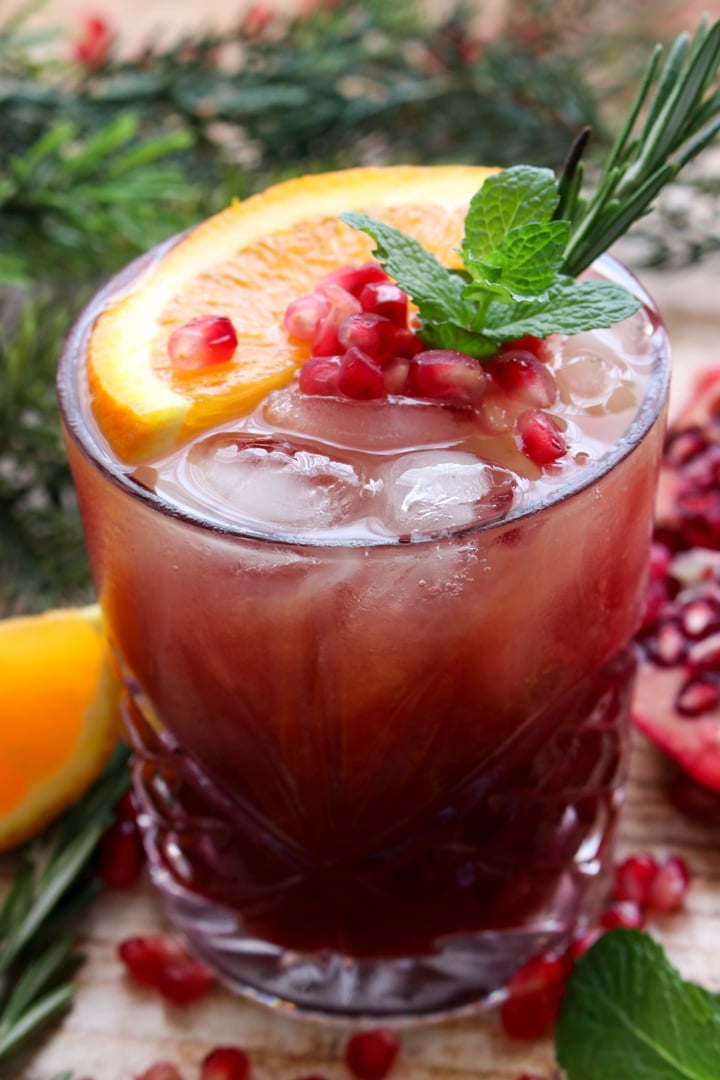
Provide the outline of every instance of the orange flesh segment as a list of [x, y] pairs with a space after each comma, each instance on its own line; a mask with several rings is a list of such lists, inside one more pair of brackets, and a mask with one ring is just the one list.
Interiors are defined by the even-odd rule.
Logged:
[[[0, 740], [0, 813], [5, 813], [14, 806], [32, 785], [56, 773], [75, 752], [81, 736], [83, 715], [98, 679], [103, 656], [102, 638], [90, 627], [79, 622], [71, 628], [60, 623], [47, 623], [41, 628], [28, 621], [26, 629], [17, 629], [14, 635], [3, 635], [0, 656], [0, 683], [3, 687], [3, 713]], [[42, 655], [42, 667], [38, 668], [39, 650]], [[60, 682], [63, 688], [60, 694], [56, 688]]]
[[[286, 385], [309, 354], [309, 347], [288, 339], [281, 323], [291, 300], [312, 291], [320, 278], [336, 267], [368, 261], [374, 242], [340, 222], [336, 215], [351, 208], [364, 210], [415, 236], [447, 264], [456, 264], [466, 205], [490, 170], [452, 167], [363, 169], [287, 182], [228, 210], [205, 223], [167, 253], [134, 292], [102, 315], [95, 329], [90, 346], [89, 377], [94, 412], [100, 428], [121, 460], [145, 460], [169, 451], [193, 435], [248, 412], [273, 389]], [[172, 331], [192, 318], [210, 313], [233, 319], [239, 343], [233, 362], [191, 373], [173, 371], [166, 353], [167, 340]]]

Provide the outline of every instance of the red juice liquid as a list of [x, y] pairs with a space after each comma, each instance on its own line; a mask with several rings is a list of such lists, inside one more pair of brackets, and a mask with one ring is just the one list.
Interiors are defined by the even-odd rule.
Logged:
[[[624, 730], [635, 665], [629, 642], [639, 622], [666, 392], [665, 341], [655, 316], [642, 312], [622, 339], [594, 343], [598, 354], [644, 346], [634, 370], [592, 402], [567, 373], [589, 363], [576, 348], [559, 361], [560, 408], [574, 435], [572, 459], [543, 473], [523, 465], [511, 439], [481, 440], [469, 414], [440, 405], [301, 401], [294, 388], [274, 395], [251, 416], [210, 434], [168, 459], [137, 470], [119, 469], [82, 423], [84, 390], [70, 369], [82, 352], [82, 327], [68, 347], [60, 386], [71, 457], [94, 574], [110, 638], [129, 687], [127, 726], [140, 757], [136, 769], [154, 875], [170, 915], [198, 950], [232, 981], [269, 1000], [274, 996], [324, 1014], [414, 1014], [449, 1011], [491, 993], [525, 959], [554, 942], [561, 945], [598, 905], [620, 796]], [[438, 451], [464, 479], [447, 500], [436, 494], [444, 473]], [[622, 418], [606, 404], [621, 383], [633, 391]], [[291, 499], [301, 457], [297, 507]]]

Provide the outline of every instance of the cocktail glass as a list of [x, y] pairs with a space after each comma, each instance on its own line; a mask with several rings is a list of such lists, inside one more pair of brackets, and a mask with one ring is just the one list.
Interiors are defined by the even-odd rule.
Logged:
[[115, 460], [91, 418], [84, 372], [87, 341], [96, 316], [152, 264], [152, 254], [109, 284], [80, 319], [66, 346], [59, 372], [60, 403], [94, 576], [108, 635], [127, 688], [124, 711], [151, 874], [169, 918], [196, 953], [238, 990], [260, 1001], [326, 1017], [417, 1017], [445, 1015], [493, 999], [515, 969], [540, 952], [562, 948], [595, 917], [604, 897], [625, 768], [626, 724], [635, 664], [631, 641], [641, 614], [668, 380], [668, 345], [657, 311], [638, 283], [610, 259], [604, 271], [629, 286], [645, 303], [653, 366], [643, 400], [628, 431], [602, 458], [538, 501], [489, 522], [410, 542], [311, 542], [215, 523], [154, 494], [150, 466], [132, 470]]

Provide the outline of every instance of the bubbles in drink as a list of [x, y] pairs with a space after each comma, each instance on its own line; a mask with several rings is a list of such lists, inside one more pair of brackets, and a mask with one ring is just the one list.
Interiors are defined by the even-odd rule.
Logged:
[[187, 492], [192, 492], [192, 502], [221, 522], [277, 527], [284, 533], [312, 535], [341, 526], [356, 513], [355, 507], [362, 495], [362, 482], [352, 465], [286, 442], [224, 433], [205, 438], [193, 446], [184, 462], [182, 482]]
[[445, 450], [429, 450], [403, 455], [384, 470], [383, 521], [396, 535], [424, 535], [481, 523], [497, 517], [508, 510], [512, 503], [515, 478], [509, 471], [485, 462], [468, 452]]

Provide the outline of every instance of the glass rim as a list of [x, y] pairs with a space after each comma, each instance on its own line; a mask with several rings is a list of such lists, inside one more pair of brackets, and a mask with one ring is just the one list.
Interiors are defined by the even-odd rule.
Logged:
[[155, 261], [179, 241], [180, 236], [175, 236], [135, 260], [111, 278], [83, 309], [71, 329], [60, 356], [56, 382], [59, 407], [66, 433], [80, 452], [111, 484], [149, 508], [202, 531], [229, 539], [312, 549], [372, 547], [409, 547], [452, 540], [500, 529], [534, 517], [564, 503], [597, 483], [625, 460], [640, 444], [659, 418], [668, 395], [671, 368], [669, 340], [657, 305], [636, 276], [612, 255], [604, 254], [592, 265], [612, 280], [622, 283], [643, 305], [653, 318], [654, 327], [651, 339], [652, 365], [643, 399], [626, 431], [607, 452], [538, 500], [522, 504], [497, 518], [413, 537], [366, 536], [355, 538], [309, 537], [211, 521], [200, 513], [166, 499], [142, 485], [132, 474], [133, 467], [120, 461], [113, 455], [99, 430], [84, 418], [90, 412], [89, 391], [84, 381], [82, 365], [95, 321], [110, 304], [135, 289]]

